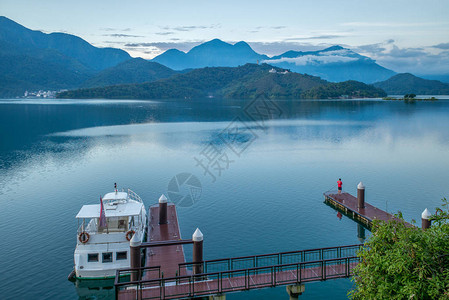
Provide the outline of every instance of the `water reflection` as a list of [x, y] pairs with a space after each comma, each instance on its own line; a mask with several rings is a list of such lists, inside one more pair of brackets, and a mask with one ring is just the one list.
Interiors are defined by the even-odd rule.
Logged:
[[365, 228], [362, 224], [358, 223], [357, 224], [357, 236], [358, 240], [362, 243], [364, 243], [364, 242], [366, 238], [365, 232]]
[[114, 279], [96, 280], [79, 280], [77, 279], [74, 283], [79, 300], [94, 300], [92, 299], [101, 300], [111, 300], [115, 299]]

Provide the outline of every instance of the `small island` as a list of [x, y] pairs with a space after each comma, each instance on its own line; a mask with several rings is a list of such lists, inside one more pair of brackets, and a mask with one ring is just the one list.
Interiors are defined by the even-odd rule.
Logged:
[[416, 94], [405, 94], [402, 98], [394, 97], [384, 97], [381, 99], [385, 100], [389, 100], [396, 101], [394, 100], [407, 102], [422, 101], [437, 101], [438, 99], [434, 97], [426, 98], [416, 98]]

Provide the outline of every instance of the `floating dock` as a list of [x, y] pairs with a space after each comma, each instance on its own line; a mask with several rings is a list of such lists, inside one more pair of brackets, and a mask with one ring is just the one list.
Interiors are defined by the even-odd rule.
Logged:
[[408, 228], [414, 226], [404, 221], [404, 220], [398, 218], [389, 213], [382, 210], [370, 204], [365, 202], [365, 188], [361, 182], [357, 188], [357, 197], [354, 196], [346, 192], [324, 192], [325, 203], [349, 217], [365, 225], [366, 227], [371, 228], [374, 220], [390, 221], [393, 220], [405, 223]]

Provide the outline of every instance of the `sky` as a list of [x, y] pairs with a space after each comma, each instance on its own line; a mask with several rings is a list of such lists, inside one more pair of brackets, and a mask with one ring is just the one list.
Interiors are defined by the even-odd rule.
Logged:
[[449, 74], [449, 0], [374, 0], [363, 0], [265, 1], [237, 1], [233, 0], [221, 1], [172, 1], [136, 0], [132, 1], [98, 0], [63, 1], [59, 0], [0, 0], [0, 13], [28, 28], [45, 32], [63, 32], [79, 36], [95, 46], [121, 48], [134, 57], [152, 58], [171, 48], [187, 51], [198, 44], [216, 38], [232, 43], [244, 40], [257, 52], [271, 56], [290, 50], [315, 50], [334, 45], [341, 45], [376, 60], [379, 64], [398, 72], [413, 72], [419, 74]]

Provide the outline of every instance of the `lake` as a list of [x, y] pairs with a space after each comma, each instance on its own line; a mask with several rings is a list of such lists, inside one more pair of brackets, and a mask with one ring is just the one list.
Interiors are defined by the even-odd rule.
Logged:
[[[182, 238], [190, 238], [197, 227], [204, 233], [204, 259], [210, 259], [351, 244], [359, 243], [356, 223], [344, 216], [339, 220], [336, 211], [324, 204], [323, 192], [336, 189], [336, 182], [341, 176], [344, 190], [354, 194], [360, 180], [366, 187], [366, 201], [389, 212], [401, 211], [408, 222], [414, 219], [420, 224], [420, 213], [427, 207], [432, 213], [441, 203], [441, 198], [449, 196], [449, 101], [447, 97], [437, 102], [404, 103], [400, 101], [388, 102], [377, 99], [277, 101], [258, 99], [254, 101], [209, 99], [203, 100], [128, 101], [98, 100], [0, 100], [0, 237], [0, 289], [3, 299], [113, 299], [112, 289], [72, 283], [66, 279], [73, 267], [73, 253], [76, 243], [77, 222], [75, 216], [83, 204], [97, 204], [99, 196], [113, 190], [114, 181], [121, 187], [129, 187], [140, 195], [147, 206], [155, 204], [162, 192], [177, 202]], [[345, 299], [352, 284], [348, 278], [308, 284], [301, 299]], [[190, 193], [188, 187], [182, 186], [178, 196], [169, 183], [177, 175], [184, 173], [195, 176], [201, 183], [190, 202], [177, 197]], [[226, 295], [229, 299], [289, 299], [284, 287]], [[191, 246], [185, 246], [187, 260], [192, 258]], [[214, 162], [207, 165], [213, 155]]]

